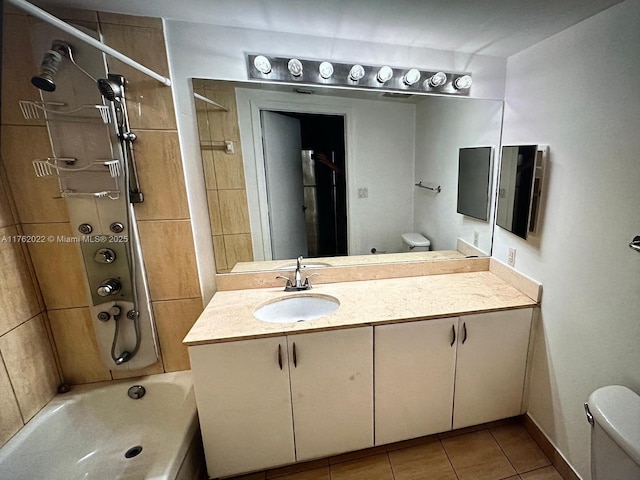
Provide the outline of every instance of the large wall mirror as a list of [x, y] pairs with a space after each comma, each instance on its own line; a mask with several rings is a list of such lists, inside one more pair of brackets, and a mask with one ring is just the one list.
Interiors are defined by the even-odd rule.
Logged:
[[[318, 266], [461, 258], [491, 254], [493, 202], [487, 207], [488, 221], [457, 213], [459, 149], [481, 146], [499, 147], [503, 105], [501, 101], [437, 96], [399, 95], [380, 92], [330, 89], [193, 79], [194, 92], [210, 101], [195, 99], [217, 272], [221, 273], [284, 269], [292, 267], [295, 256], [304, 255], [307, 266]], [[431, 251], [406, 253], [402, 233], [418, 232], [430, 241]], [[494, 187], [497, 181], [491, 171], [490, 185]]]

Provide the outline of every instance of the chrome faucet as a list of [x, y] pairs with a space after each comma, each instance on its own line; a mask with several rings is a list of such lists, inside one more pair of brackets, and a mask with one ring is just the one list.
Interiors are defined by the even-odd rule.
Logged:
[[301, 268], [303, 268], [301, 264], [304, 256], [299, 256], [296, 261], [296, 268], [295, 272], [294, 281], [287, 277], [279, 275], [275, 278], [286, 280], [285, 289], [286, 292], [308, 290], [312, 288], [308, 275], [303, 281], [302, 279]]

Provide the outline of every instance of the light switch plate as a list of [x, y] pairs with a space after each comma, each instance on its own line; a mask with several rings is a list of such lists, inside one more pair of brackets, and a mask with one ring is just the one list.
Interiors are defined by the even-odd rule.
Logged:
[[514, 248], [509, 248], [508, 250], [508, 254], [507, 261], [508, 265], [513, 267], [515, 264], [516, 253], [516, 249]]

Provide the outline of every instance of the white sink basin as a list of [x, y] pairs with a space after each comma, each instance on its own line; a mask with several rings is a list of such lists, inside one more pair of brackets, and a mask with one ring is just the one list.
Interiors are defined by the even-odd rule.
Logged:
[[262, 321], [274, 323], [290, 323], [313, 320], [329, 314], [337, 310], [340, 304], [339, 300], [327, 295], [304, 294], [300, 295], [294, 295], [273, 301], [259, 307], [254, 312], [254, 316], [258, 319]]

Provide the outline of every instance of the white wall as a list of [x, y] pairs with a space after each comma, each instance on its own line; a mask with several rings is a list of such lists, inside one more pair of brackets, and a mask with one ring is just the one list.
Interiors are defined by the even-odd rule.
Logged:
[[542, 316], [536, 340], [532, 378], [529, 412], [583, 478], [589, 479], [590, 431], [583, 412], [583, 404], [594, 389], [609, 384], [624, 384], [640, 394], [640, 255], [626, 246], [640, 231], [640, 71], [640, 0], [627, 0], [510, 58], [508, 62], [504, 144], [547, 143], [551, 147], [541, 236], [538, 240], [524, 241], [496, 226], [494, 256], [505, 261], [508, 246], [517, 248], [516, 268], [543, 283]]
[[214, 277], [215, 271], [207, 209], [205, 188], [200, 158], [195, 112], [192, 97], [191, 78], [201, 78], [235, 80], [247, 80], [245, 52], [263, 52], [271, 54], [292, 55], [309, 58], [325, 58], [337, 61], [358, 61], [369, 64], [411, 65], [417, 68], [472, 72], [474, 81], [471, 93], [473, 97], [502, 99], [504, 94], [506, 60], [502, 58], [471, 54], [465, 54], [436, 50], [344, 40], [329, 39], [310, 35], [299, 35], [165, 20], [164, 24], [174, 100], [178, 119], [178, 128], [185, 167], [185, 176], [190, 199], [190, 206], [197, 252], [200, 277], [204, 298], [206, 302], [215, 290]]
[[[262, 250], [269, 260], [270, 249], [263, 249], [262, 230], [268, 226], [268, 220], [255, 215], [261, 211], [263, 217], [268, 213], [262, 206], [266, 200], [265, 186], [259, 177], [264, 178], [262, 144], [259, 122], [259, 111], [263, 109], [272, 110], [344, 115], [346, 132], [347, 212], [349, 255], [368, 254], [373, 247], [379, 250], [398, 251], [402, 249], [401, 234], [413, 228], [413, 190], [415, 130], [415, 105], [391, 101], [356, 99], [330, 96], [313, 96], [290, 93], [237, 88], [236, 93], [247, 184], [252, 236], [255, 254]], [[368, 190], [368, 198], [358, 198], [358, 191], [361, 187]]]
[[492, 207], [489, 213], [489, 221], [482, 221], [457, 213], [458, 157], [460, 148], [469, 147], [490, 146], [494, 148], [494, 164], [500, 141], [502, 114], [502, 101], [493, 100], [429, 97], [418, 104], [416, 111], [416, 154], [415, 179], [429, 186], [441, 186], [443, 190], [439, 194], [420, 188], [414, 188], [415, 231], [425, 234], [431, 241], [433, 250], [456, 250], [456, 238], [461, 238], [473, 246], [473, 231], [479, 231], [478, 248], [487, 254], [491, 253], [493, 209], [497, 168], [493, 168], [490, 198]]

